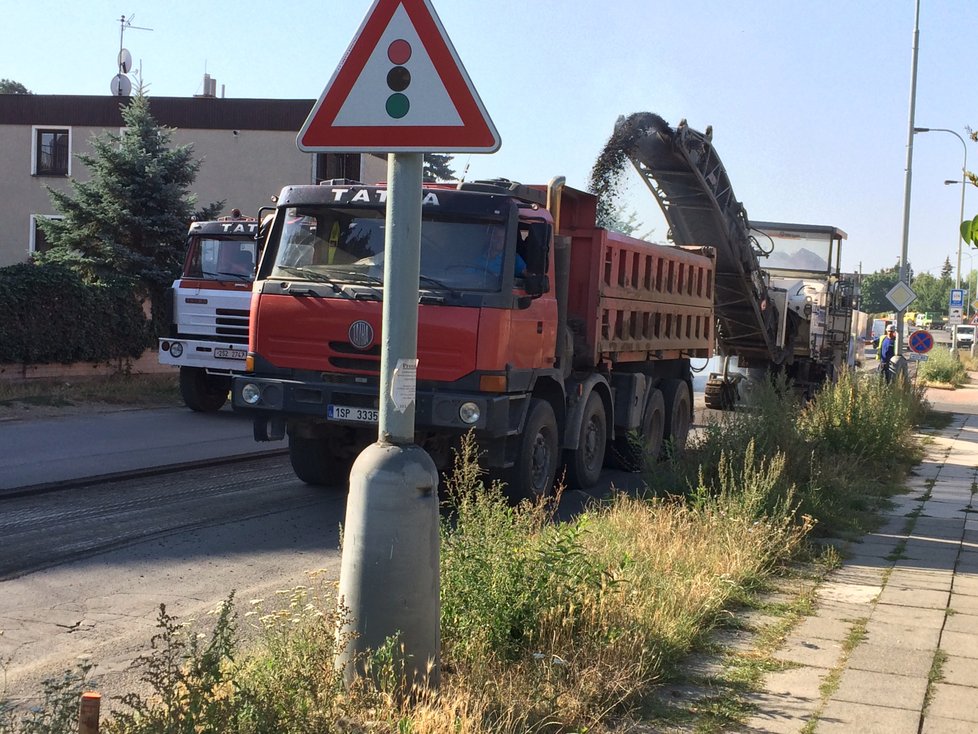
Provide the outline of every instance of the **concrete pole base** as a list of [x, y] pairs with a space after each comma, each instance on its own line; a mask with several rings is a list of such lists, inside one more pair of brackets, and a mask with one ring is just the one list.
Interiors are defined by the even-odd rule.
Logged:
[[406, 695], [413, 685], [437, 687], [440, 675], [440, 615], [438, 473], [431, 457], [419, 446], [376, 443], [367, 447], [357, 458], [351, 470], [349, 494], [344, 529], [339, 591], [339, 601], [349, 612], [350, 617], [337, 633], [341, 645], [335, 661], [348, 685], [359, 675], [370, 674], [364, 665], [364, 653], [380, 648], [392, 637], [398, 636], [398, 645], [394, 652], [402, 669]]

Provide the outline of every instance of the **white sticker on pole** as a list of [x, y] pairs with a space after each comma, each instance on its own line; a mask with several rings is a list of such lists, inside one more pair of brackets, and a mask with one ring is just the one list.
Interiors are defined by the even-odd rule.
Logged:
[[390, 396], [396, 411], [401, 413], [405, 412], [410, 405], [414, 403], [416, 394], [416, 382], [418, 359], [399, 359], [392, 375], [390, 391]]

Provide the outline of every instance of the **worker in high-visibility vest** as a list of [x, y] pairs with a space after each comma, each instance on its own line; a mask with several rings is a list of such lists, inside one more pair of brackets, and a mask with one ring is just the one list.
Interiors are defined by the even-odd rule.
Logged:
[[878, 356], [880, 360], [880, 371], [886, 382], [888, 383], [892, 381], [893, 374], [892, 367], [890, 363], [895, 354], [896, 336], [896, 326], [892, 324], [888, 327], [886, 336], [881, 339]]

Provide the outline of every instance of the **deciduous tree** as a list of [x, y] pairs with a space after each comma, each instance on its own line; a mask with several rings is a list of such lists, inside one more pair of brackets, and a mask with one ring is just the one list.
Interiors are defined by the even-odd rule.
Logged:
[[0, 79], [0, 94], [12, 94], [29, 95], [33, 93], [22, 84], [12, 80], [4, 78], [5, 79]]

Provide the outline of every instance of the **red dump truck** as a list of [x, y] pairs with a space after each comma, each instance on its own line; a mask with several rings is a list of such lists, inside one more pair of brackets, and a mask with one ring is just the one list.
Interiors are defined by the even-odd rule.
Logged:
[[[504, 180], [426, 186], [423, 192], [417, 352], [416, 443], [426, 449], [439, 467], [447, 467], [462, 434], [474, 429], [486, 466], [523, 494], [547, 494], [563, 466], [570, 486], [584, 488], [595, 484], [606, 461], [633, 469], [671, 444], [682, 448], [692, 420], [691, 360], [712, 357], [714, 341], [714, 254], [711, 248], [655, 245], [595, 226], [596, 197], [554, 181], [544, 186], [524, 186]], [[300, 479], [312, 484], [341, 484], [360, 450], [377, 439], [384, 279], [399, 277], [383, 269], [386, 188], [332, 180], [323, 185], [285, 187], [278, 198], [252, 294], [247, 371], [232, 380], [233, 409], [252, 414], [257, 441], [288, 439], [292, 466]]]

